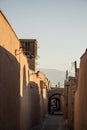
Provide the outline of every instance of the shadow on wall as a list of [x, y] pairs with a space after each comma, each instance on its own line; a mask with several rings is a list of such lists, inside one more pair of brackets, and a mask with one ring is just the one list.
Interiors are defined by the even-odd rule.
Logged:
[[25, 65], [23, 68], [23, 97], [21, 97], [21, 115], [20, 113], [21, 117], [21, 130], [26, 130], [31, 128], [39, 124], [40, 122], [40, 98], [38, 84], [34, 83], [36, 82], [30, 81], [29, 82], [27, 85], [27, 78], [26, 80], [27, 76], [28, 76], [28, 80], [30, 79], [29, 74], [27, 75], [26, 72], [27, 74], [26, 70], [27, 72]]
[[47, 89], [45, 87], [47, 86], [44, 86], [44, 84], [43, 80], [40, 80], [40, 121], [42, 122], [45, 117], [45, 116], [48, 112], [47, 111], [48, 107], [47, 96]]
[[31, 96], [30, 100], [31, 98], [30, 104], [31, 102], [31, 108], [30, 106], [31, 112], [31, 122], [32, 126], [30, 127], [32, 127], [40, 123], [40, 100], [39, 89], [38, 84], [37, 84], [34, 82], [30, 82], [29, 87], [30, 85], [30, 92]]
[[20, 128], [19, 123], [20, 125], [19, 121], [19, 117], [20, 101], [20, 68], [19, 64], [14, 56], [5, 49], [4, 48], [0, 46], [0, 130], [10, 130], [14, 129], [15, 130], [19, 130]]

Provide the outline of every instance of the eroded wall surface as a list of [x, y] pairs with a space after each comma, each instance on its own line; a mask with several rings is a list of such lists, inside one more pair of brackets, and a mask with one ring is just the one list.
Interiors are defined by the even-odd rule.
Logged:
[[86, 51], [81, 58], [80, 65], [79, 74], [78, 87], [77, 91], [75, 95], [75, 113], [74, 118], [75, 116], [74, 121], [75, 119], [74, 125], [74, 129], [77, 130], [86, 130], [87, 128], [87, 51]]

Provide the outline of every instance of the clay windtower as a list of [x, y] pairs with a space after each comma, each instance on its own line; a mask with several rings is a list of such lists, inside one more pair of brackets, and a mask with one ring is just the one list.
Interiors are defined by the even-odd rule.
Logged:
[[34, 71], [36, 71], [36, 66], [37, 52], [37, 40], [35, 39], [20, 39], [21, 45], [21, 46], [23, 49], [23, 51], [27, 58], [29, 63], [29, 68]]

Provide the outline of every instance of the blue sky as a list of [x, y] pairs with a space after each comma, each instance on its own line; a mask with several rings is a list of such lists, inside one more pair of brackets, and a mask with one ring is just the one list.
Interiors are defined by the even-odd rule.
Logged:
[[65, 70], [70, 69], [71, 65], [72, 62], [76, 60], [78, 63], [78, 67], [79, 65], [79, 60], [81, 56], [85, 51], [87, 43], [87, 0], [0, 0], [0, 7], [3, 12], [12, 26], [18, 37], [19, 38], [30, 38], [28, 39], [34, 38], [38, 40], [38, 44], [39, 48], [38, 50], [38, 54], [40, 58], [38, 60], [38, 67], [41, 68], [49, 68], [61, 70]]

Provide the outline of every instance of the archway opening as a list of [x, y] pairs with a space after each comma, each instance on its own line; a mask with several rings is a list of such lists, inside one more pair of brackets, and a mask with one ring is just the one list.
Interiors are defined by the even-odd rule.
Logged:
[[57, 113], [61, 111], [60, 95], [61, 94], [55, 94], [53, 95], [50, 97], [49, 96], [48, 105], [48, 113], [51, 114], [59, 114]]

